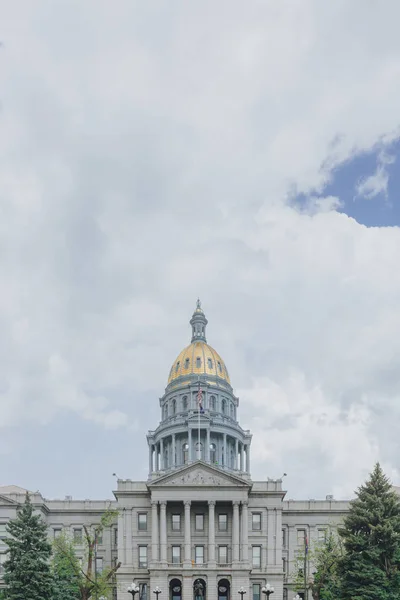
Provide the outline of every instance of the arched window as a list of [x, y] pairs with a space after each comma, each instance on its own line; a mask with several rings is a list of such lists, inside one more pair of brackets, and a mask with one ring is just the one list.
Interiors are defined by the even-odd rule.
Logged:
[[221, 407], [222, 414], [226, 414], [226, 401], [227, 400], [223, 399], [222, 398]]
[[189, 367], [190, 360], [191, 359], [187, 358], [185, 360], [185, 369], [188, 369]]
[[203, 444], [198, 442], [196, 442], [195, 451], [196, 449], [196, 459], [199, 460], [204, 460], [204, 451]]
[[176, 372], [177, 372], [180, 366], [180, 362], [179, 360], [176, 364], [175, 371]]
[[230, 403], [230, 415], [233, 419], [234, 413], [234, 407], [233, 403]]
[[184, 443], [182, 449], [182, 459], [183, 464], [187, 464], [188, 462], [188, 457], [189, 445], [186, 443]]
[[213, 367], [212, 359], [210, 358], [207, 359], [208, 367], [211, 370]]
[[168, 469], [169, 467], [169, 455], [168, 448], [165, 448], [164, 453], [164, 469]]
[[218, 583], [218, 600], [230, 600], [230, 584], [229, 580], [225, 579], [221, 579]]
[[[206, 600], [206, 584], [204, 580], [202, 579], [197, 579], [194, 581], [193, 588], [193, 596], [194, 600]], [[200, 555], [198, 556], [199, 560], [198, 564], [203, 564], [204, 560], [200, 563]], [[200, 549], [205, 547], [201, 546], [197, 546], [196, 548]]]
[[196, 368], [200, 368], [201, 366], [201, 357], [196, 357]]
[[[169, 600], [181, 600], [182, 598], [182, 584], [180, 580], [176, 579], [172, 579], [170, 582], [169, 587], [170, 592], [169, 596]], [[174, 555], [172, 556], [173, 562], [180, 562], [180, 559], [179, 561], [175, 561], [175, 559]], [[173, 546], [173, 548], [177, 548], [181, 549], [177, 546]]]
[[210, 462], [211, 464], [215, 464], [217, 463], [217, 459], [216, 446], [214, 443], [211, 443], [210, 446]]
[[209, 402], [210, 410], [215, 411], [216, 409], [216, 400], [215, 396], [211, 396]]
[[188, 407], [188, 401], [187, 396], [183, 396], [182, 401], [182, 409], [184, 412], [187, 411]]
[[175, 397], [172, 401], [172, 415], [175, 415], [176, 413], [176, 401]]
[[164, 419], [167, 419], [168, 417], [168, 405], [167, 401], [164, 405]]

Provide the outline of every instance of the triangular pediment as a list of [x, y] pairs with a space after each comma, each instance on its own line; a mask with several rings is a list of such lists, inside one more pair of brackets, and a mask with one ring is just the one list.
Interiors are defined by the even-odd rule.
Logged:
[[4, 506], [6, 505], [15, 506], [19, 506], [19, 503], [7, 497], [0, 494], [0, 505]]
[[200, 486], [223, 487], [236, 487], [250, 488], [252, 484], [235, 475], [232, 475], [201, 461], [198, 461], [190, 465], [185, 466], [171, 473], [164, 475], [148, 484], [149, 488], [159, 487], [178, 486], [195, 487]]

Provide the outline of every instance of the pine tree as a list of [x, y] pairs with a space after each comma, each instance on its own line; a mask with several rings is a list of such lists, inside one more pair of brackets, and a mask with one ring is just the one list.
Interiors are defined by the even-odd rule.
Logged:
[[54, 587], [53, 600], [80, 600], [81, 597], [80, 588], [82, 584], [82, 574], [79, 562], [75, 552], [74, 544], [64, 535], [62, 535], [54, 540], [53, 549], [52, 571], [54, 580]]
[[341, 599], [346, 600], [400, 600], [399, 574], [400, 564], [400, 502], [388, 479], [384, 474], [379, 464], [376, 465], [369, 479], [357, 492], [357, 497], [351, 504], [350, 510], [344, 521], [344, 525], [339, 530], [346, 551], [339, 565], [339, 571], [341, 578]]
[[6, 585], [6, 599], [11, 600], [52, 600], [53, 584], [49, 561], [51, 554], [51, 546], [48, 540], [46, 524], [39, 515], [35, 515], [28, 492], [24, 504], [19, 510], [16, 518], [8, 523], [7, 530], [9, 537], [5, 540], [8, 547], [8, 558], [4, 565], [4, 581]]

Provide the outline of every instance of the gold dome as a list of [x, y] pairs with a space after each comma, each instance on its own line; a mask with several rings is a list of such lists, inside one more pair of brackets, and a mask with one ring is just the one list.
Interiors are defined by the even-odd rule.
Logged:
[[172, 365], [169, 376], [168, 383], [169, 384], [182, 377], [193, 375], [204, 375], [218, 378], [223, 380], [230, 385], [230, 380], [228, 372], [224, 362], [218, 353], [204, 341], [194, 341], [180, 353]]

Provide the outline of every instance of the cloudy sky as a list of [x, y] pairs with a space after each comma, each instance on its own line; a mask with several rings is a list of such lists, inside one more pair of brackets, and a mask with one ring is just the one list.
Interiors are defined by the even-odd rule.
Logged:
[[252, 473], [255, 480], [288, 473], [285, 483], [290, 498], [349, 497], [379, 459], [392, 479], [399, 486], [400, 350], [400, 141], [400, 2], [363, 0], [198, 1], [0, 0], [0, 482], [39, 490], [47, 497], [111, 498], [116, 478], [146, 478], [148, 462], [145, 433], [159, 422], [159, 403], [173, 359], [190, 340], [189, 320], [198, 295], [209, 320], [208, 340], [226, 360], [240, 403], [239, 422], [253, 431]]

